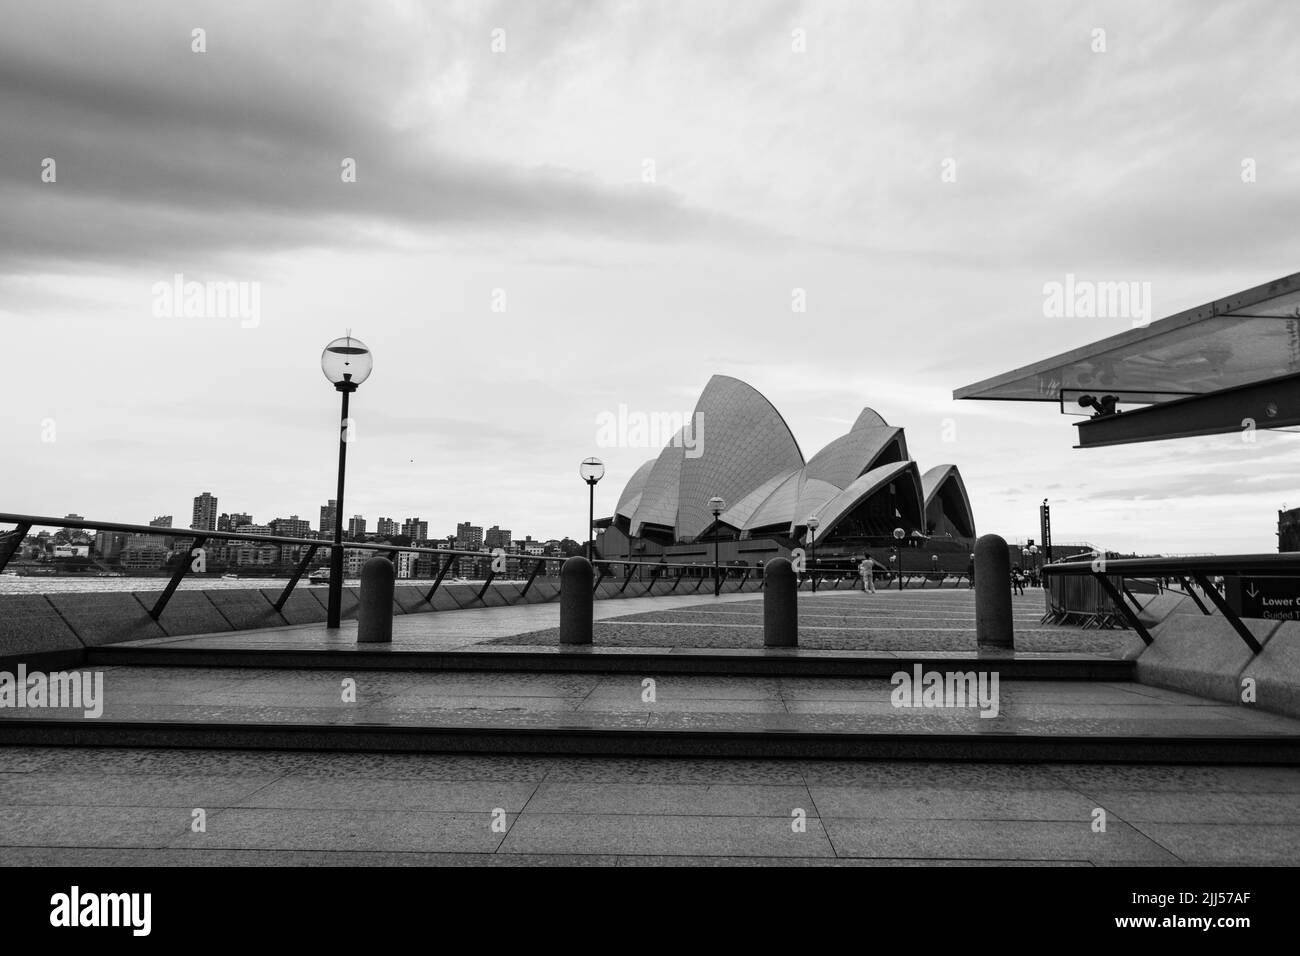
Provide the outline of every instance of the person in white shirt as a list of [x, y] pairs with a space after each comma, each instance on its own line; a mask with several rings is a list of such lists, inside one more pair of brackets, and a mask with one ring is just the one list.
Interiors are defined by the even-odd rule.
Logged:
[[875, 562], [868, 556], [859, 564], [859, 571], [863, 581], [864, 593], [876, 593], [874, 581], [874, 570]]

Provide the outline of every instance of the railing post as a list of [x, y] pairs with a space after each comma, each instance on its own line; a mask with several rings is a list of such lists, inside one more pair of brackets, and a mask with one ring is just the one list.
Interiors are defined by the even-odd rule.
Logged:
[[593, 632], [593, 610], [594, 590], [590, 585], [593, 570], [591, 564], [585, 557], [573, 556], [566, 560], [561, 571], [560, 643], [566, 645], [591, 645]]
[[149, 613], [153, 620], [157, 621], [183, 578], [190, 569], [194, 550], [201, 548], [206, 540], [206, 536], [198, 535], [193, 538], [187, 551], [175, 570], [169, 583]]
[[975, 545], [975, 569], [976, 635], [978, 647], [1014, 649], [1014, 634], [1009, 555], [1007, 543], [1000, 535], [988, 534], [979, 538]]
[[3, 571], [11, 558], [17, 552], [28, 533], [32, 525], [25, 522], [19, 522], [13, 530], [0, 536], [0, 571]]
[[487, 591], [495, 576], [495, 571], [490, 564], [487, 576], [483, 585], [477, 595], [477, 598], [481, 603]]
[[797, 579], [789, 558], [778, 557], [770, 560], [765, 567], [764, 578], [765, 583], [763, 602], [764, 630], [764, 646], [769, 647], [796, 647], [798, 642], [798, 608]]
[[1203, 573], [1196, 573], [1194, 579], [1211, 601], [1256, 656], [1263, 651], [1262, 646], [1233, 610], [1229, 607], [1224, 598]]
[[521, 600], [525, 597], [538, 574], [544, 569], [546, 560], [543, 558], [538, 560], [534, 566], [532, 571], [520, 593]]
[[310, 545], [305, 556], [300, 562], [296, 570], [274, 605], [276, 611], [282, 611], [288, 599], [306, 570], [318, 549], [318, 545]]
[[1193, 588], [1187, 576], [1183, 575], [1179, 578], [1183, 586], [1186, 594], [1190, 596], [1202, 614], [1207, 616], [1211, 614], [1209, 610], [1195, 593]]
[[1094, 571], [1093, 576], [1108, 597], [1113, 605], [1144, 642], [1148, 646], [1152, 644], [1153, 640], [1137, 615], [1131, 610], [1107, 575], [1098, 571]]
[[357, 643], [392, 643], [394, 590], [396, 569], [394, 563], [386, 557], [371, 557], [362, 567], [358, 611]]
[[431, 602], [446, 573], [452, 566], [455, 556], [453, 555], [448, 555], [445, 561], [440, 561], [439, 571], [431, 588], [424, 598], [425, 603]]

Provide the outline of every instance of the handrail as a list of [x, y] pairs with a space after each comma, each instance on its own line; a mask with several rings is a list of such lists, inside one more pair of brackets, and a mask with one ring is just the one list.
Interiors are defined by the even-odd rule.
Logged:
[[[1210, 577], [1300, 577], [1300, 553], [1278, 554], [1215, 555], [1145, 558], [1095, 559], [1046, 565], [1041, 569], [1045, 579], [1087, 575], [1095, 579], [1120, 614], [1149, 646], [1153, 640], [1141, 620], [1122, 598], [1124, 578], [1162, 577], [1178, 579], [1202, 612], [1207, 615], [1211, 612], [1190, 588], [1188, 578], [1192, 580], [1231, 626], [1254, 655], [1263, 651], [1258, 640], [1230, 605]], [[1112, 579], [1118, 579], [1118, 588]]]
[[[240, 543], [296, 546], [307, 549], [274, 605], [278, 611], [283, 608], [319, 549], [335, 549], [333, 540], [231, 531], [162, 527], [72, 518], [0, 512], [0, 523], [12, 523], [16, 527], [8, 532], [0, 532], [0, 572], [4, 569], [33, 527], [55, 527], [191, 539], [191, 554], [212, 539]], [[425, 600], [430, 603], [448, 571], [463, 558], [478, 560], [503, 558], [523, 563], [534, 562], [532, 571], [522, 592], [526, 593], [533, 581], [549, 562], [565, 562], [570, 555], [539, 555], [500, 549], [478, 551], [376, 542], [343, 541], [337, 547], [342, 549], [367, 550], [388, 555], [404, 552], [437, 557], [438, 571]], [[715, 570], [713, 563], [683, 563], [612, 558], [596, 558], [591, 562], [600, 569], [593, 590], [609, 575], [609, 568], [615, 564], [624, 569], [623, 593], [637, 567], [653, 569], [652, 582], [668, 571], [678, 570], [678, 580], [688, 570]], [[191, 569], [191, 562], [182, 559], [173, 570], [170, 579], [149, 613], [157, 621], [185, 576]], [[490, 568], [477, 598], [482, 601], [497, 572]], [[714, 573], [729, 578], [739, 567], [719, 563]], [[752, 569], [745, 564], [746, 580]]]
[[1300, 576], [1300, 553], [1280, 554], [1216, 555], [1182, 557], [1096, 559], [1045, 564], [1041, 569], [1043, 575], [1064, 575], [1093, 574], [1098, 571], [1130, 577], [1152, 576], [1173, 577], [1197, 573], [1227, 576]]
[[[71, 528], [169, 537], [219, 539], [228, 541], [294, 545], [333, 549], [333, 540], [318, 538], [310, 539], [287, 536], [185, 528], [161, 527], [11, 513], [0, 513], [0, 523], [11, 523], [21, 526]], [[480, 559], [497, 557], [493, 551], [437, 548], [378, 542], [345, 541], [339, 546], [345, 549], [360, 549], [384, 552], [398, 551], [441, 556], [470, 557]], [[713, 568], [712, 563], [676, 563], [633, 560], [622, 558], [595, 558], [592, 563], [598, 563], [664, 568]], [[526, 560], [565, 561], [568, 555], [538, 555], [525, 552], [504, 551], [505, 557]]]

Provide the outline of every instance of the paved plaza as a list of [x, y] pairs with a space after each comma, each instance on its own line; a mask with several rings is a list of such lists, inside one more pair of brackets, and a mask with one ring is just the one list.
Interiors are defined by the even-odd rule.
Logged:
[[[1158, 865], [1290, 863], [1300, 854], [1300, 767], [1233, 765], [1232, 747], [1300, 740], [1300, 721], [1123, 679], [1003, 679], [994, 716], [980, 717], [980, 708], [896, 708], [888, 678], [586, 672], [509, 666], [456, 669], [347, 667], [357, 646], [353, 622], [332, 633], [317, 625], [142, 641], [96, 651], [106, 687], [103, 715], [90, 722], [52, 710], [6, 710], [3, 725], [11, 731], [61, 717], [80, 735], [105, 730], [91, 747], [17, 745], [0, 748], [0, 864], [353, 864], [694, 863]], [[861, 655], [904, 670], [918, 655], [989, 671], [1013, 662], [1127, 665], [1116, 658], [1134, 635], [1041, 626], [1038, 594], [1016, 602], [1017, 652], [981, 656], [973, 646], [973, 598], [965, 591], [800, 595], [800, 651], [761, 651], [761, 601], [747, 594], [596, 601], [595, 645], [612, 655], [681, 656], [696, 644], [736, 656]], [[392, 647], [369, 648], [393, 658], [426, 652], [556, 652], [558, 607], [552, 604], [397, 616]], [[585, 732], [644, 737], [792, 739], [786, 759], [654, 755], [526, 748], [553, 734], [570, 746]], [[173, 650], [331, 652], [326, 661], [285, 666], [179, 666], [167, 663], [111, 663], [119, 654]], [[947, 748], [944, 759], [827, 759], [800, 744], [801, 739], [909, 739]], [[348, 734], [425, 729], [499, 734], [505, 750], [474, 753], [404, 752], [405, 743]], [[1114, 748], [1147, 741], [1153, 749], [1212, 740], [1229, 749], [1213, 761], [1115, 763]], [[304, 750], [295, 741], [232, 743], [218, 736], [241, 728], [325, 730], [337, 752]], [[182, 736], [148, 748], [120, 735], [133, 727], [202, 729], [214, 735], [198, 750]], [[1048, 761], [982, 758], [973, 748], [1022, 742], [1047, 742]], [[1061, 749], [1092, 740], [1101, 756], [1064, 764]], [[197, 810], [204, 810], [205, 831], [191, 827]]]
[[[1292, 863], [1300, 854], [1300, 768], [890, 762], [605, 759], [160, 750], [79, 750], [11, 748], [0, 753], [0, 860], [2, 865], [358, 865], [750, 863], [893, 865], [953, 863], [1004, 863], [1077, 866]], [[194, 809], [204, 809], [206, 832], [193, 832]], [[1105, 810], [1105, 832], [1094, 831], [1097, 809]]]

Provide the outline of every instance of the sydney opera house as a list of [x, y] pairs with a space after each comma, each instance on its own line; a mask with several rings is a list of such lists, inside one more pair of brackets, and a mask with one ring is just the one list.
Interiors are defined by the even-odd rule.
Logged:
[[[718, 375], [711, 377], [699, 399], [690, 425], [696, 434], [679, 433], [660, 453], [637, 469], [621, 493], [613, 516], [599, 520], [598, 552], [603, 558], [711, 563], [716, 539], [721, 562], [733, 567], [761, 567], [768, 559], [808, 545], [810, 517], [819, 567], [850, 569], [868, 553], [885, 566], [898, 559], [908, 568], [929, 567], [936, 554], [942, 568], [965, 571], [975, 534], [974, 518], [962, 479], [955, 465], [938, 465], [924, 472], [909, 458], [903, 428], [890, 425], [871, 408], [863, 408], [850, 430], [807, 460], [782, 416], [763, 395], [739, 379]], [[902, 529], [904, 548], [895, 557], [896, 529]], [[716, 522], [710, 500], [723, 499]]]

